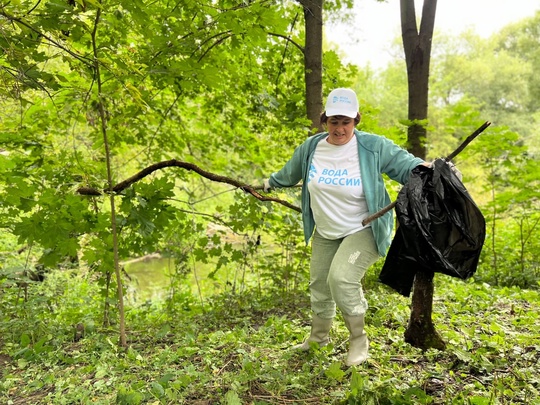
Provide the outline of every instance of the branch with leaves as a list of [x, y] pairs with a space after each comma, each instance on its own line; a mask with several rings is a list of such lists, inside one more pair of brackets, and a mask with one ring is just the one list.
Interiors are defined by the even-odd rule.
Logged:
[[301, 213], [301, 208], [293, 205], [286, 201], [273, 197], [262, 195], [257, 191], [262, 187], [255, 187], [231, 178], [206, 171], [194, 164], [173, 159], [172, 160], [164, 161], [153, 164], [140, 171], [127, 179], [117, 184], [110, 189], [101, 191], [93, 188], [82, 187], [77, 190], [78, 194], [85, 195], [98, 196], [108, 192], [119, 193], [152, 173], [158, 170], [169, 167], [178, 167], [193, 171], [206, 178], [213, 181], [229, 184], [245, 192], [250, 194], [261, 201], [269, 201], [277, 203]]
[[[159, 162], [151, 165], [125, 180], [117, 184], [105, 192], [119, 193], [133, 184], [158, 170], [168, 167], [178, 167], [193, 171], [206, 178], [213, 181], [229, 184], [245, 192], [250, 194], [261, 201], [268, 201], [275, 202], [301, 213], [301, 208], [278, 198], [262, 195], [257, 191], [263, 187], [259, 186], [252, 186], [231, 178], [206, 171], [194, 164], [173, 159], [170, 160]], [[456, 156], [471, 142], [492, 123], [486, 122], [464, 140], [459, 147], [444, 159], [448, 162]], [[385, 214], [394, 208], [397, 202], [396, 200], [376, 213], [363, 220], [363, 225], [366, 225]], [[103, 192], [93, 188], [85, 187], [80, 187], [77, 191], [80, 195], [100, 196]]]
[[89, 67], [93, 68], [94, 63], [91, 59], [72, 50], [61, 44], [60, 42], [49, 36], [22, 19], [7, 13], [0, 9], [0, 15], [9, 21], [19, 24], [23, 26], [38, 36], [44, 39], [49, 43], [62, 50], [73, 57], [75, 59], [81, 62]]

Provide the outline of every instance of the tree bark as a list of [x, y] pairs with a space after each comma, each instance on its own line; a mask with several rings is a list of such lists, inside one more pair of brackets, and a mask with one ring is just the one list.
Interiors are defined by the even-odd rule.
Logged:
[[442, 338], [436, 330], [432, 320], [433, 294], [434, 290], [433, 279], [434, 273], [430, 273], [418, 272], [415, 278], [412, 300], [412, 309], [409, 323], [404, 335], [405, 341], [415, 347], [425, 350], [432, 348], [444, 350], [446, 345]]
[[401, 20], [402, 36], [407, 68], [408, 84], [408, 119], [412, 122], [408, 129], [409, 150], [418, 157], [425, 158], [426, 152], [425, 142], [427, 130], [425, 125], [418, 121], [427, 120], [428, 108], [429, 74], [431, 49], [437, 0], [424, 0], [421, 22], [419, 32], [417, 26], [414, 0], [401, 0]]
[[323, 25], [323, 12], [324, 0], [299, 0], [299, 3], [303, 6], [305, 22], [305, 38], [304, 61], [305, 69], [306, 111], [308, 119], [311, 121], [311, 128], [310, 135], [322, 131], [323, 129], [320, 123], [320, 116], [323, 111], [322, 92], [322, 47]]
[[[420, 28], [420, 32], [417, 25], [414, 0], [400, 0], [402, 36], [407, 69], [408, 83], [408, 117], [410, 124], [408, 131], [408, 150], [415, 155], [424, 159], [426, 155], [426, 148], [425, 143], [427, 131], [426, 124], [428, 113], [429, 76], [431, 49], [437, 0], [424, 0]], [[444, 349], [445, 343], [435, 329], [432, 319], [433, 296], [434, 288], [433, 281], [434, 273], [430, 272], [424, 273], [418, 272], [415, 278], [411, 306], [411, 315], [405, 335], [405, 341], [416, 347], [424, 350], [430, 348]]]

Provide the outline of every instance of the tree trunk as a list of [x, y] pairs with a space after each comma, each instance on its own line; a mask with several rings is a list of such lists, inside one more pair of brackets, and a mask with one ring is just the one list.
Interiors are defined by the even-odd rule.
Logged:
[[323, 111], [322, 92], [322, 59], [323, 11], [324, 0], [300, 0], [300, 4], [303, 5], [305, 21], [305, 42], [304, 57], [306, 100], [307, 117], [311, 122], [311, 128], [310, 135], [322, 131], [323, 129], [320, 123], [320, 115]]
[[[101, 129], [101, 133], [103, 137], [103, 143], [105, 150], [105, 154], [107, 174], [107, 183], [110, 191], [115, 183], [113, 183], [110, 146], [109, 145], [106, 113], [103, 99], [102, 80], [100, 69], [98, 49], [96, 37], [98, 26], [101, 20], [101, 8], [97, 8], [93, 30], [91, 34], [94, 60], [94, 71], [96, 80], [98, 101], [97, 102], [100, 117]], [[110, 206], [111, 230], [113, 249], [113, 261], [117, 284], [117, 294], [119, 317], [119, 343], [121, 347], [127, 347], [124, 307], [123, 288], [119, 263], [119, 255], [118, 232], [115, 203], [115, 195], [111, 192], [109, 196]]]
[[442, 338], [436, 330], [432, 320], [432, 308], [434, 287], [433, 282], [434, 273], [418, 272], [415, 278], [411, 307], [412, 307], [409, 323], [404, 335], [405, 341], [415, 347], [425, 350], [433, 348], [444, 350], [446, 345]]
[[401, 20], [402, 36], [406, 61], [408, 80], [408, 118], [411, 122], [408, 131], [409, 150], [418, 157], [425, 158], [426, 152], [425, 143], [427, 130], [425, 124], [418, 121], [427, 120], [428, 108], [429, 74], [432, 38], [433, 34], [437, 0], [425, 0], [423, 8], [421, 23], [419, 33], [417, 26], [414, 0], [401, 0]]
[[[419, 33], [417, 25], [414, 0], [400, 0], [402, 36], [407, 68], [408, 82], [408, 118], [411, 123], [408, 129], [408, 150], [415, 155], [424, 159], [426, 155], [425, 141], [426, 137], [426, 122], [428, 111], [429, 72], [432, 41], [437, 0], [424, 0]], [[433, 281], [434, 273], [418, 273], [415, 277], [411, 307], [411, 315], [405, 335], [405, 341], [416, 347], [424, 350], [430, 348], [444, 349], [445, 343], [435, 329], [432, 318], [433, 294], [434, 290]]]

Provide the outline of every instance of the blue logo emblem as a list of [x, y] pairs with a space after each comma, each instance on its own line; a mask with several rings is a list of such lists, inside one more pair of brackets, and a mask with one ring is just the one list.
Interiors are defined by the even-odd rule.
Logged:
[[314, 178], [317, 172], [317, 171], [314, 165], [312, 163], [310, 166], [309, 174], [308, 183]]

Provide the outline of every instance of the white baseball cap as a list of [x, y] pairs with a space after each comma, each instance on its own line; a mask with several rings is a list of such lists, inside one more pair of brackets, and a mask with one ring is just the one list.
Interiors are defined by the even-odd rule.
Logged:
[[359, 105], [356, 94], [353, 90], [345, 88], [339, 88], [332, 90], [328, 96], [325, 108], [325, 113], [327, 117], [340, 115], [352, 118], [356, 118], [359, 110]]

